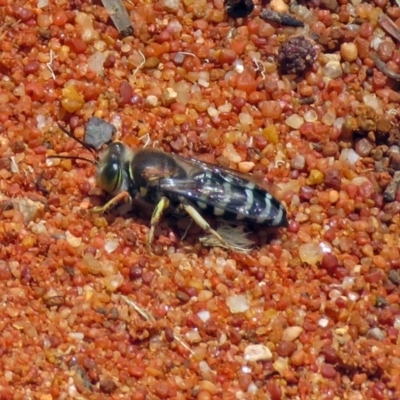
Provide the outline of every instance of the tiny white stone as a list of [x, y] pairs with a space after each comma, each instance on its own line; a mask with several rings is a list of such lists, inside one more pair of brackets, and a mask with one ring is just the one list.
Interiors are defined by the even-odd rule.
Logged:
[[323, 71], [324, 76], [328, 77], [332, 79], [338, 78], [342, 75], [343, 71], [341, 65], [339, 61], [331, 60], [333, 61], [330, 61], [324, 66]]
[[246, 361], [266, 361], [271, 360], [273, 356], [272, 353], [268, 347], [264, 345], [260, 344], [251, 344], [246, 347], [244, 351], [244, 357]]
[[150, 105], [151, 106], [156, 106], [158, 102], [158, 100], [156, 96], [152, 95], [148, 95], [146, 98], [146, 104]]
[[366, 337], [368, 338], [375, 339], [381, 341], [385, 338], [386, 334], [383, 330], [378, 327], [374, 327], [367, 332]]
[[219, 115], [219, 111], [216, 108], [212, 107], [208, 107], [207, 112], [209, 116], [213, 118], [213, 117], [217, 117]]
[[47, 0], [38, 0], [37, 7], [40, 8], [44, 8], [48, 6], [49, 1]]
[[80, 246], [82, 244], [82, 240], [83, 239], [76, 237], [67, 230], [65, 236], [66, 236], [66, 240], [71, 246], [75, 248]]
[[118, 246], [118, 240], [109, 240], [111, 241], [107, 241], [104, 246], [105, 251], [110, 254], [116, 250]]
[[303, 125], [304, 121], [304, 119], [300, 116], [297, 114], [292, 114], [292, 115], [288, 117], [285, 121], [285, 124], [294, 129], [298, 129]]
[[397, 316], [394, 321], [394, 325], [393, 323], [394, 328], [400, 331], [400, 316]]
[[247, 311], [249, 308], [249, 304], [245, 296], [243, 295], [232, 295], [227, 298], [227, 304], [232, 314], [233, 313], [239, 313]]
[[329, 320], [328, 319], [323, 317], [319, 319], [318, 324], [321, 328], [326, 328], [328, 326], [329, 322]]
[[300, 326], [292, 326], [285, 329], [282, 334], [282, 340], [290, 342], [295, 340], [299, 337], [303, 330], [304, 329]]
[[80, 341], [84, 339], [84, 334], [81, 332], [69, 332], [68, 335], [70, 338], [75, 340]]
[[201, 341], [201, 337], [198, 331], [194, 329], [190, 331], [188, 331], [185, 335], [186, 338], [189, 342], [194, 343], [198, 343]]
[[361, 157], [352, 149], [343, 149], [339, 157], [339, 162], [347, 162], [351, 165], [355, 165], [355, 164]]
[[237, 64], [235, 67], [235, 71], [239, 74], [243, 73], [244, 69], [244, 66], [241, 64]]
[[206, 310], [202, 310], [197, 313], [198, 317], [204, 322], [208, 321], [209, 320], [211, 315], [210, 316], [210, 312]]

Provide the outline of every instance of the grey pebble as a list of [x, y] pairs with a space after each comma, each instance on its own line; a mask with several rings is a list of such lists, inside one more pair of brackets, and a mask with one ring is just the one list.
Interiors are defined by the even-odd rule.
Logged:
[[97, 117], [91, 117], [85, 125], [85, 132], [84, 141], [90, 146], [96, 149], [100, 149], [102, 145], [111, 141], [113, 135], [116, 131], [116, 128], [111, 124]]

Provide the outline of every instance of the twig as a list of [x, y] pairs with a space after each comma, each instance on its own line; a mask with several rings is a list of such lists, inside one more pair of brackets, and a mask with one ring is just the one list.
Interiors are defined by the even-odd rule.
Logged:
[[[180, 51], [178, 52], [177, 53], [177, 54], [181, 54], [189, 56], [196, 58], [200, 59], [199, 58], [199, 57], [193, 53], [184, 51]], [[204, 62], [209, 63], [210, 61], [210, 60], [206, 58], [205, 57]]]
[[12, 172], [17, 174], [21, 172], [20, 171], [18, 165], [14, 156], [12, 156], [10, 157], [11, 163], [11, 170]]
[[[124, 300], [127, 305], [130, 306], [140, 315], [147, 321], [154, 322], [156, 322], [156, 320], [148, 311], [141, 307], [131, 299], [129, 297], [122, 295], [117, 296], [119, 297], [123, 300]], [[189, 346], [181, 339], [177, 333], [173, 332], [173, 336], [174, 338], [179, 344], [190, 352], [190, 354], [194, 354], [193, 350], [191, 350]]]
[[262, 77], [262, 79], [265, 79], [266, 75], [265, 74], [265, 67], [263, 63], [259, 60], [254, 57], [253, 56], [252, 60], [255, 65], [256, 66], [255, 71], [260, 71], [260, 73]]
[[264, 20], [268, 22], [275, 22], [285, 26], [294, 27], [304, 27], [304, 23], [303, 22], [288, 14], [276, 12], [272, 10], [268, 9], [263, 9], [265, 10], [262, 10], [259, 17]]
[[46, 63], [46, 67], [48, 68], [52, 75], [53, 80], [57, 79], [56, 78], [54, 71], [52, 68], [53, 56], [53, 51], [54, 50], [50, 49], [50, 59], [48, 63]]
[[400, 41], [400, 30], [394, 21], [390, 18], [384, 13], [383, 13], [378, 17], [378, 22], [382, 29], [383, 29], [397, 40]]
[[183, 51], [179, 51], [178, 54], [181, 54], [191, 56], [195, 58], [198, 58], [196, 55], [190, 52]]
[[388, 77], [397, 81], [400, 81], [400, 74], [388, 68], [385, 62], [381, 60], [377, 54], [378, 53], [372, 53], [370, 56], [371, 58], [374, 62], [376, 67], [383, 73]]
[[183, 347], [187, 350], [189, 351], [189, 353], [193, 355], [194, 353], [194, 352], [180, 337], [180, 335], [179, 335], [174, 332], [173, 333], [174, 339]]
[[149, 134], [150, 133], [145, 133], [147, 134], [143, 136], [139, 139], [142, 140], [146, 138], [146, 140], [144, 144], [143, 148], [146, 148], [151, 142], [151, 138]]
[[138, 51], [142, 58], [142, 62], [138, 65], [132, 75], [133, 76], [135, 76], [138, 71], [142, 68], [146, 61], [146, 59], [144, 55], [141, 51], [142, 50], [138, 50]]
[[124, 302], [133, 308], [133, 309], [147, 321], [151, 321], [154, 322], [156, 321], [154, 317], [146, 310], [138, 305], [138, 304], [128, 297], [126, 296], [121, 295], [119, 296], [122, 300], [126, 301]]

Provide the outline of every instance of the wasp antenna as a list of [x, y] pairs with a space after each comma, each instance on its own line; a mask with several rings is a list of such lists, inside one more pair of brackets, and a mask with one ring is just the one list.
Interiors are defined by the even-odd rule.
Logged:
[[77, 142], [82, 146], [91, 152], [91, 153], [96, 154], [95, 149], [77, 137], [71, 132], [69, 131], [65, 128], [59, 123], [57, 123], [58, 127], [68, 136], [73, 139]]
[[48, 158], [46, 159], [52, 159], [56, 158], [60, 159], [64, 159], [79, 160], [87, 162], [92, 164], [96, 166], [99, 163], [95, 160], [93, 160], [86, 158], [78, 156], [58, 155], [51, 155], [46, 157]]

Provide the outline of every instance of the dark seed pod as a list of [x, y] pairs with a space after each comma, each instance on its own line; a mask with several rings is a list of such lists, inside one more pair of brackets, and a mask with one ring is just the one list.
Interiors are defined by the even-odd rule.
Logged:
[[311, 68], [316, 58], [316, 51], [312, 43], [303, 36], [298, 36], [290, 39], [280, 47], [278, 54], [278, 59], [282, 72], [286, 74], [293, 74], [302, 75], [307, 70]]
[[224, 4], [226, 12], [227, 12], [228, 16], [229, 16], [233, 18], [242, 18], [247, 16], [250, 15], [254, 8], [254, 4], [252, 0], [225, 0]]

